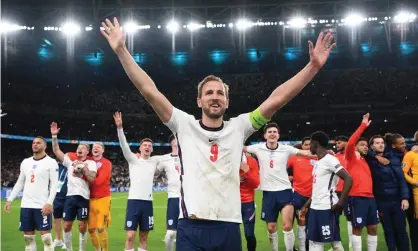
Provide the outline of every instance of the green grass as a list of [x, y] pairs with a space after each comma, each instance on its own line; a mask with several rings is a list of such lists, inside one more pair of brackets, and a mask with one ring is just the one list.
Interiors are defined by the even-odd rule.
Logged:
[[[1, 250], [6, 251], [24, 250], [23, 233], [18, 232], [20, 207], [20, 200], [15, 200], [12, 205], [11, 215], [2, 213], [1, 222]], [[127, 193], [112, 193], [112, 207], [111, 211], [112, 217], [112, 226], [108, 229], [110, 250], [123, 250], [125, 241], [124, 221], [127, 197]], [[153, 231], [149, 234], [148, 245], [148, 250], [152, 251], [156, 250], [160, 251], [165, 249], [163, 240], [165, 233], [166, 208], [167, 196], [165, 192], [156, 192], [154, 195], [154, 218], [155, 226]], [[257, 213], [256, 224], [257, 250], [270, 250], [266, 226], [260, 219], [261, 200], [262, 194], [258, 191], [256, 195]], [[341, 217], [341, 223], [340, 227], [344, 248], [348, 251], [347, 230], [345, 217]], [[385, 244], [383, 234], [383, 230], [379, 224], [378, 250], [385, 250]], [[79, 241], [78, 237], [77, 222], [75, 222], [73, 233], [73, 244], [74, 250], [78, 250], [78, 245]], [[284, 250], [283, 235], [279, 224], [279, 250]], [[367, 251], [366, 239], [367, 233], [363, 229], [363, 249]], [[37, 232], [37, 244], [38, 250], [44, 250], [38, 233]], [[87, 251], [94, 251], [90, 240], [87, 245]], [[243, 248], [246, 249], [245, 239], [243, 235]], [[138, 244], [138, 236], [136, 239], [135, 251]], [[3, 210], [5, 201], [2, 200], [1, 205]], [[296, 246], [298, 244], [296, 239]], [[58, 247], [56, 250], [60, 250]]]

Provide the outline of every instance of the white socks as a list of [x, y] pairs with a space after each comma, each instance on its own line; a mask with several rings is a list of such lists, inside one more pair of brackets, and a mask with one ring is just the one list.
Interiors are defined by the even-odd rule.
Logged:
[[172, 251], [174, 246], [174, 241], [176, 237], [176, 231], [172, 230], [167, 230], [165, 237], [165, 238], [164, 242], [165, 240], [166, 250], [168, 251]]
[[52, 239], [52, 234], [50, 233], [46, 234], [45, 234], [41, 236], [42, 242], [43, 240], [44, 247], [44, 251], [53, 251], [54, 249], [54, 247]]
[[79, 251], [84, 251], [86, 247], [87, 236], [87, 232], [83, 233], [80, 233], [79, 236]]
[[[273, 233], [268, 233], [268, 237], [272, 248], [272, 251], [278, 251], [278, 237], [277, 232]], [[292, 249], [293, 251], [293, 246]]]
[[298, 225], [298, 233], [297, 235], [299, 243], [299, 251], [305, 251], [306, 249], [306, 234], [305, 229], [306, 231], [306, 226], [302, 226]]
[[354, 235], [353, 234], [351, 238], [352, 242], [352, 247], [354, 251], [362, 251], [362, 240], [361, 236]]
[[324, 243], [309, 241], [309, 251], [324, 251]]
[[351, 221], [347, 221], [347, 231], [349, 238], [349, 246], [351, 249], [352, 245], [352, 238], [353, 234], [351, 233], [353, 233]]
[[289, 231], [290, 232], [283, 231], [284, 237], [284, 239], [286, 251], [293, 251], [295, 240], [295, 238], [293, 230]]
[[66, 245], [67, 251], [71, 251], [73, 250], [72, 247], [72, 233], [71, 231], [69, 232], [64, 232], [64, 237], [63, 235], [64, 243]]
[[35, 237], [37, 236], [34, 235], [24, 235], [25, 247], [25, 251], [35, 251], [37, 250], [36, 245]]
[[147, 251], [144, 249], [138, 248], [138, 251]]
[[125, 249], [125, 251], [134, 251], [134, 249], [128, 249], [130, 250]]
[[334, 241], [336, 242], [332, 242], [331, 244], [334, 251], [344, 251], [343, 245], [342, 245], [341, 241]]
[[378, 238], [379, 237], [375, 236], [368, 235], [367, 241], [367, 245], [368, 251], [376, 251], [377, 249]]

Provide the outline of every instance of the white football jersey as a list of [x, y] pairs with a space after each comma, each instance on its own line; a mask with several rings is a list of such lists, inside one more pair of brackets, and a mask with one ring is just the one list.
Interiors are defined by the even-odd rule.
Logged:
[[165, 171], [167, 177], [168, 189], [167, 187], [168, 198], [179, 198], [180, 196], [180, 186], [181, 188], [180, 175], [181, 165], [179, 156], [174, 156], [170, 154], [165, 154], [167, 155], [160, 156], [159, 161], [157, 168], [158, 171]]
[[343, 168], [338, 159], [330, 154], [326, 154], [323, 158], [315, 162], [313, 170], [313, 184], [311, 208], [318, 210], [326, 210], [331, 209], [332, 206], [338, 202], [338, 197], [335, 191], [339, 178], [336, 174], [339, 171]]
[[7, 201], [13, 201], [21, 190], [23, 189], [23, 195], [21, 203], [21, 208], [30, 208], [41, 209], [47, 203], [53, 206], [53, 204], [58, 186], [58, 163], [46, 154], [44, 158], [37, 160], [32, 157], [23, 160], [20, 167], [20, 175]]
[[[73, 164], [77, 161], [73, 161], [67, 156], [69, 155], [65, 154], [63, 164], [68, 170], [68, 174], [67, 176], [68, 180], [67, 187], [67, 196], [71, 196], [78, 195], [88, 200], [90, 199], [90, 193], [89, 182], [81, 178], [73, 176], [74, 168]], [[86, 163], [90, 171], [97, 172], [97, 166], [95, 161], [91, 160], [85, 160], [84, 163]]]
[[260, 171], [260, 190], [267, 191], [282, 191], [288, 189], [292, 189], [291, 183], [288, 178], [287, 167], [288, 160], [292, 155], [296, 155], [298, 153], [299, 149], [293, 147], [293, 146], [278, 144], [277, 149], [271, 149], [267, 147], [267, 143], [258, 143], [260, 144], [251, 145], [246, 147], [248, 152], [256, 155], [258, 159]]
[[241, 223], [242, 219], [241, 215], [240, 182], [239, 172], [242, 154], [242, 150], [244, 142], [250, 135], [256, 131], [251, 124], [249, 114], [243, 114], [224, 122], [220, 128], [208, 128], [192, 116], [174, 107], [171, 119], [166, 124], [175, 135], [178, 141], [179, 155], [181, 162], [181, 203], [180, 218], [196, 217], [201, 219]]
[[154, 156], [146, 160], [137, 157], [135, 153], [131, 152], [131, 150], [124, 134], [123, 129], [117, 129], [119, 141], [122, 149], [123, 154], [129, 165], [129, 169], [130, 185], [128, 199], [141, 200], [146, 200], [153, 201], [152, 191], [155, 171], [157, 166], [159, 162], [159, 156]]

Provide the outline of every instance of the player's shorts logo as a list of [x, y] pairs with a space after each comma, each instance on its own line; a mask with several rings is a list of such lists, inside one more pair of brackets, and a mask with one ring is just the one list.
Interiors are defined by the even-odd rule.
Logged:
[[358, 217], [360, 218], [355, 219], [357, 220], [357, 223], [361, 224], [362, 222], [362, 218]]
[[170, 225], [170, 226], [173, 224], [173, 220], [171, 219], [169, 220], [168, 221], [168, 225]]
[[64, 219], [66, 215], [66, 214], [64, 211], [63, 216]]
[[126, 225], [128, 226], [126, 227], [131, 227], [132, 225], [132, 221], [127, 221]]
[[264, 220], [265, 215], [264, 211], [263, 213], [262, 211], [262, 217]]

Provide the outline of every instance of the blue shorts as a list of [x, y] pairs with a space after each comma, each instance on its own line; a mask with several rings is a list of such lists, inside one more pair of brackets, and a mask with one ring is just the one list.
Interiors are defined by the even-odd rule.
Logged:
[[341, 241], [340, 235], [339, 220], [339, 214], [331, 211], [332, 210], [317, 210], [310, 208], [308, 212], [308, 217], [309, 219], [307, 223], [307, 239], [310, 241], [325, 243], [337, 241]]
[[288, 190], [278, 191], [263, 191], [262, 210], [261, 219], [266, 222], [277, 222], [278, 217], [279, 215], [279, 211], [281, 211], [286, 205], [290, 205], [292, 201], [292, 199], [293, 193], [291, 189], [286, 189]]
[[253, 202], [249, 202], [245, 203], [241, 203], [241, 209], [243, 224], [244, 228], [244, 232], [246, 237], [251, 236], [255, 236], [254, 227], [255, 229], [255, 214], [256, 216], [255, 207], [255, 203]]
[[178, 224], [176, 242], [176, 250], [187, 251], [205, 250], [206, 251], [241, 251], [242, 249], [240, 227], [238, 223], [204, 220], [200, 220], [180, 219]]
[[88, 220], [89, 206], [89, 200], [84, 198], [84, 197], [77, 195], [72, 195], [66, 197], [63, 217], [64, 221], [74, 221], [77, 216], [77, 220], [81, 221], [85, 221]]
[[300, 194], [295, 191], [294, 190], [292, 197], [291, 205], [292, 204], [294, 206], [295, 212], [301, 209], [309, 199], [309, 197], [306, 197]]
[[125, 231], [137, 231], [138, 227], [141, 232], [148, 232], [154, 229], [153, 206], [153, 202], [145, 200], [134, 200], [128, 199], [127, 206], [125, 224]]
[[62, 219], [63, 217], [65, 202], [65, 198], [61, 199], [62, 198], [57, 198], [54, 200], [53, 207], [53, 213], [54, 219]]
[[378, 218], [378, 212], [376, 202], [374, 198], [352, 196], [348, 198], [349, 202], [351, 214], [351, 221], [353, 227], [363, 227], [368, 226], [377, 225], [379, 221]]
[[52, 229], [52, 216], [51, 214], [47, 216], [42, 216], [42, 214], [41, 209], [25, 208], [21, 208], [20, 213], [20, 223], [19, 230], [24, 232], [35, 231], [35, 230], [42, 231], [47, 231]]
[[168, 198], [167, 207], [166, 217], [167, 221], [167, 229], [172, 230], [176, 230], [177, 228], [179, 215], [180, 211], [179, 206], [180, 208], [179, 199], [180, 198]]

